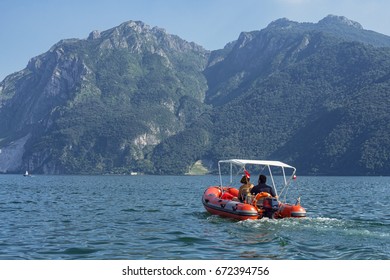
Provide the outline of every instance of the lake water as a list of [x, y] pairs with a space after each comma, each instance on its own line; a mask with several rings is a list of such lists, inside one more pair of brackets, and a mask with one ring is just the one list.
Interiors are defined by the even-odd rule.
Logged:
[[390, 177], [298, 177], [289, 192], [293, 197], [301, 194], [301, 202], [307, 211], [307, 218], [299, 219], [236, 221], [208, 214], [201, 203], [201, 197], [207, 185], [218, 185], [218, 176], [44, 176], [0, 175], [0, 259], [126, 259], [130, 260], [149, 259], [280, 259], [284, 260], [297, 259], [390, 260], [390, 214], [389, 209]]

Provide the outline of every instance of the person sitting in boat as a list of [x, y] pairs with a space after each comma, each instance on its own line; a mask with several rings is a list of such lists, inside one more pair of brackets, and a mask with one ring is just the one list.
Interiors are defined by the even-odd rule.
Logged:
[[239, 188], [239, 192], [238, 197], [241, 202], [245, 202], [247, 195], [250, 194], [251, 190], [254, 186], [254, 185], [250, 183], [250, 176], [248, 172], [245, 172], [245, 174], [240, 181], [243, 185]]
[[276, 197], [276, 194], [274, 189], [270, 186], [266, 184], [266, 180], [267, 180], [266, 176], [262, 174], [260, 174], [258, 182], [258, 185], [254, 186], [251, 190], [251, 194], [255, 195], [262, 192], [266, 192], [269, 193], [272, 197]]

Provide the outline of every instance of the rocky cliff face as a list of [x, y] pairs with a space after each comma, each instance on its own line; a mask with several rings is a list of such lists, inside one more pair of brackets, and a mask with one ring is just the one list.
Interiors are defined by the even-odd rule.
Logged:
[[75, 93], [88, 73], [88, 68], [77, 53], [69, 53], [63, 48], [68, 44], [73, 44], [78, 41], [62, 41], [51, 49], [46, 53], [30, 60], [26, 68], [20, 72], [6, 78], [1, 84], [0, 102], [1, 106], [0, 116], [2, 120], [0, 123], [0, 137], [2, 141], [3, 156], [9, 153], [8, 160], [3, 158], [0, 167], [2, 172], [14, 172], [23, 169], [34, 168], [25, 157], [28, 152], [29, 147], [28, 143], [34, 140], [37, 135], [47, 132], [53, 123], [55, 114], [53, 114], [59, 107], [64, 106], [73, 98]]
[[[27, 169], [48, 173], [73, 172], [77, 173], [80, 166], [78, 159], [91, 152], [99, 156], [86, 160], [87, 169], [81, 172], [103, 172], [127, 165], [131, 168], [137, 168], [137, 161], [145, 162], [148, 151], [162, 140], [183, 130], [186, 126], [192, 113], [182, 109], [187, 102], [199, 105], [204, 99], [206, 80], [201, 73], [207, 62], [208, 52], [196, 44], [187, 42], [158, 28], [152, 28], [141, 22], [130, 21], [103, 32], [92, 31], [87, 40], [63, 40], [56, 44], [46, 53], [32, 59], [26, 69], [5, 79], [0, 85], [0, 146], [2, 150], [0, 157], [0, 172], [14, 172]], [[114, 161], [107, 160], [109, 153], [119, 154]]]

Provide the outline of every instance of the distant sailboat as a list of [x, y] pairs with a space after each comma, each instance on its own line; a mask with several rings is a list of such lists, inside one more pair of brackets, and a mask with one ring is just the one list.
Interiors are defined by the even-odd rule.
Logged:
[[22, 176], [26, 176], [24, 177], [30, 176], [27, 170], [26, 170], [25, 174]]

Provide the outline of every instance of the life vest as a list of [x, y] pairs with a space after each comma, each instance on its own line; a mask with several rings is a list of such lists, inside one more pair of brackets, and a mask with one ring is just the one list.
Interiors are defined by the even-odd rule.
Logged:
[[272, 196], [269, 193], [265, 192], [261, 192], [257, 194], [252, 202], [252, 205], [256, 206], [261, 205], [262, 205], [263, 201], [264, 198]]

